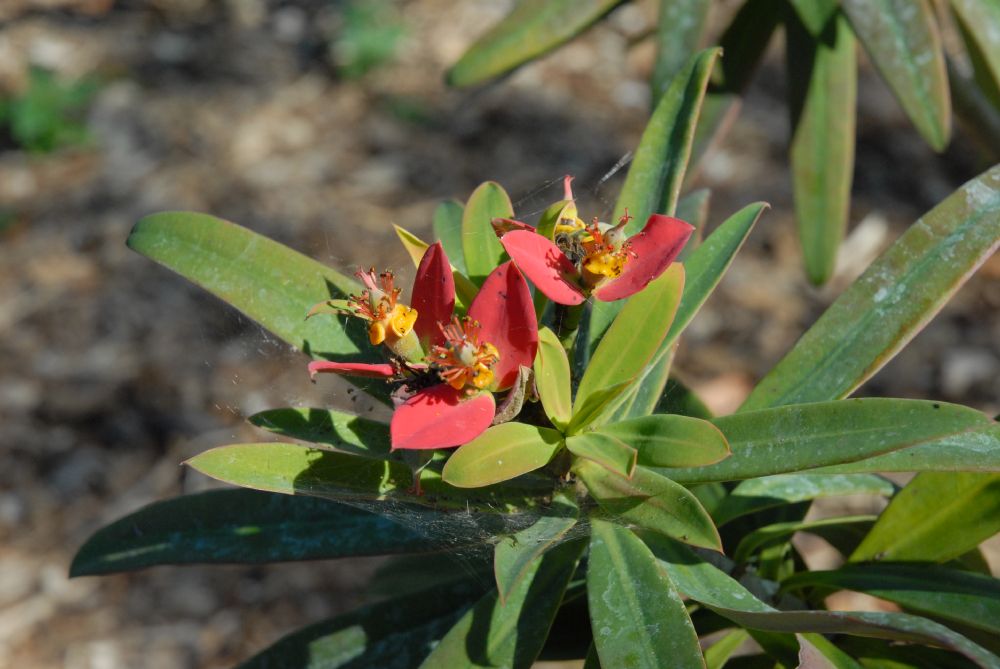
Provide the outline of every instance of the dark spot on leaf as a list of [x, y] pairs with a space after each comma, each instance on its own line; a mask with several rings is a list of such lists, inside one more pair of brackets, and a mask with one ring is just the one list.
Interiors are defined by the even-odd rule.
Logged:
[[941, 405], [939, 403], [935, 403], [932, 405], [934, 409], [940, 409]]

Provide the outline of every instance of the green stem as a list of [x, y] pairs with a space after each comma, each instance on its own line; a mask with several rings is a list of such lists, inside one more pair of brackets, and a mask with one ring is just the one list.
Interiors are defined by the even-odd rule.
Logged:
[[566, 351], [570, 360], [574, 360], [574, 350], [580, 324], [585, 307], [585, 303], [579, 305], [571, 306], [556, 304], [554, 319], [555, 333]]

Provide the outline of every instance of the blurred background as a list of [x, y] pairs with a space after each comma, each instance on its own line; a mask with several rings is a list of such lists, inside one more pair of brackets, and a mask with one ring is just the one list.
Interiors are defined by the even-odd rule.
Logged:
[[[447, 90], [442, 75], [476, 37], [508, 12], [513, 3], [418, 0], [4, 0], [0, 4], [0, 456], [0, 667], [229, 667], [299, 626], [349, 609], [361, 602], [376, 559], [261, 567], [161, 568], [133, 574], [69, 581], [65, 574], [74, 551], [96, 528], [152, 501], [213, 486], [179, 463], [210, 446], [257, 438], [241, 419], [260, 409], [296, 404], [349, 406], [351, 400], [328, 380], [310, 385], [302, 355], [291, 352], [259, 327], [185, 281], [126, 249], [124, 241], [137, 218], [160, 209], [193, 209], [233, 220], [349, 272], [359, 264], [396, 268], [407, 286], [413, 269], [391, 231], [392, 222], [429, 237], [432, 210], [442, 198], [465, 198], [483, 179], [499, 180], [527, 219], [560, 196], [562, 174], [573, 174], [584, 218], [609, 215], [625, 169], [613, 169], [636, 144], [650, 107], [647, 83], [654, 55], [650, 44], [634, 45], [655, 26], [655, 2], [634, 2], [553, 55], [491, 86], [469, 91]], [[822, 290], [807, 285], [794, 231], [786, 158], [788, 131], [781, 49], [768, 56], [729, 135], [704, 160], [692, 186], [712, 188], [709, 229], [751, 200], [772, 204], [718, 291], [689, 329], [674, 366], [717, 412], [729, 412], [837, 294], [912, 221], [990, 163], [960, 130], [945, 154], [932, 153], [863, 58], [859, 90], [858, 149], [851, 228], [835, 279]], [[923, 333], [859, 393], [947, 400], [1000, 414], [1000, 257], [993, 257]], [[723, 26], [731, 3], [722, 1], [712, 21]]]

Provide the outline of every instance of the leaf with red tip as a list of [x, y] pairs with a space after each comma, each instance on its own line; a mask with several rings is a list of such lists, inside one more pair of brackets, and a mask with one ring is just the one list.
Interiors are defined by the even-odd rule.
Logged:
[[596, 298], [603, 301], [614, 301], [628, 297], [638, 292], [663, 273], [679, 254], [694, 230], [693, 226], [679, 219], [657, 214], [650, 216], [643, 230], [628, 239], [628, 247], [630, 254], [621, 275], [597, 288], [593, 293]]
[[318, 373], [334, 373], [346, 376], [387, 379], [395, 376], [396, 371], [391, 364], [347, 363], [324, 361], [313, 361], [308, 364], [308, 370], [312, 378]]
[[557, 303], [567, 305], [579, 305], [585, 300], [584, 292], [574, 283], [578, 273], [572, 263], [556, 245], [545, 237], [534, 232], [524, 231], [513, 231], [503, 236], [501, 242], [507, 252], [519, 267], [544, 295]]
[[424, 253], [417, 270], [410, 303], [416, 309], [418, 314], [414, 329], [423, 344], [444, 344], [444, 337], [438, 324], [446, 324], [451, 320], [455, 303], [455, 284], [450, 264], [441, 242], [435, 242]]
[[392, 449], [424, 449], [449, 448], [461, 445], [475, 438], [489, 427], [494, 417], [495, 403], [491, 393], [485, 392], [466, 399], [464, 392], [444, 384], [421, 390], [395, 410], [390, 425]]
[[532, 367], [538, 346], [538, 328], [530, 290], [520, 271], [512, 262], [508, 261], [495, 269], [486, 279], [468, 311], [469, 317], [479, 322], [481, 339], [492, 344], [497, 348], [500, 357], [494, 369], [496, 389], [502, 390], [511, 387], [517, 380], [520, 366]]
[[535, 227], [531, 225], [514, 219], [506, 218], [495, 218], [490, 222], [493, 228], [498, 237], [502, 238], [504, 234], [516, 230], [532, 232], [536, 231]]

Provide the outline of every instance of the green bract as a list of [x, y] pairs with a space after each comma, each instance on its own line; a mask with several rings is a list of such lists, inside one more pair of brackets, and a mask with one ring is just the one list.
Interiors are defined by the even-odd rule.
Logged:
[[[918, 399], [847, 398], [903, 347], [1000, 243], [1000, 165], [981, 174], [925, 215], [836, 300], [732, 415], [716, 416], [670, 372], [674, 351], [766, 207], [759, 202], [737, 211], [701, 242], [708, 193], [680, 194], [690, 154], [698, 152], [698, 114], [717, 115], [739, 90], [748, 61], [727, 66], [707, 94], [716, 49], [683, 60], [662, 49], [656, 75], [674, 67], [630, 170], [618, 206], [637, 215], [690, 216], [697, 231], [677, 262], [643, 273], [630, 296], [616, 302], [554, 304], [533, 293], [497, 238], [516, 226], [522, 249], [558, 244], [573, 281], [602, 280], [580, 270], [591, 266], [613, 280], [626, 258], [648, 267], [615, 227], [579, 224], [571, 192], [543, 212], [538, 228], [514, 221], [511, 200], [498, 183], [486, 182], [464, 204], [445, 202], [433, 215], [437, 244], [397, 230], [419, 273], [440, 278], [431, 288], [456, 303], [454, 327], [437, 340], [428, 326], [409, 358], [372, 345], [372, 331], [343, 313], [351, 303], [377, 313], [380, 299], [337, 271], [232, 223], [202, 214], [165, 212], [141, 220], [128, 245], [206, 288], [324, 366], [353, 374], [360, 385], [398, 410], [427, 388], [444, 388], [418, 409], [442, 431], [456, 429], [455, 448], [401, 445], [393, 424], [329, 408], [274, 408], [249, 418], [275, 441], [218, 446], [186, 463], [211, 477], [245, 488], [193, 495], [154, 504], [97, 532], [78, 552], [73, 575], [101, 574], [162, 564], [281, 561], [381, 554], [419, 554], [421, 559], [395, 557], [386, 580], [399, 590], [391, 598], [294, 633], [247, 662], [246, 667], [333, 668], [529, 667], [540, 658], [577, 659], [589, 667], [655, 669], [737, 666], [880, 667], [1000, 667], [1000, 582], [990, 575], [977, 545], [1000, 530], [1000, 424], [970, 407]], [[817, 229], [802, 230], [815, 279], [826, 275], [843, 221], [853, 133], [853, 34], [857, 34], [925, 135], [939, 145], [948, 139], [934, 23], [922, 2], [825, 2], [749, 0], [735, 20], [741, 26], [778, 4], [792, 43], [810, 51], [813, 69], [799, 84], [799, 122], [792, 148], [800, 212], [820, 212]], [[523, 61], [493, 50], [527, 39], [538, 53], [568, 38], [617, 4], [593, 2], [574, 15], [571, 2], [525, 3], [451, 74], [456, 83], [498, 73]], [[489, 380], [500, 361], [469, 318], [484, 293], [497, 308], [476, 317], [507, 333], [506, 351], [530, 351], [501, 390]], [[813, 499], [861, 493], [889, 500], [882, 514], [806, 518]], [[846, 563], [836, 570], [809, 571], [791, 540], [799, 531], [822, 537]], [[982, 72], [993, 72], [998, 59], [980, 24], [996, 13], [955, 1], [969, 40], [982, 47]], [[900, 612], [826, 611], [826, 595], [846, 588], [895, 602]], [[758, 54], [775, 17], [734, 41], [735, 53]], [[921, 472], [901, 488], [879, 472]], [[475, 430], [437, 418], [458, 405], [453, 421], [478, 420]], [[691, 40], [665, 21], [659, 33]], [[681, 3], [702, 18], [705, 2]], [[391, 312], [371, 322], [395, 328]], [[420, 419], [406, 426], [420, 438]], [[913, 40], [931, 49], [920, 58]]]

